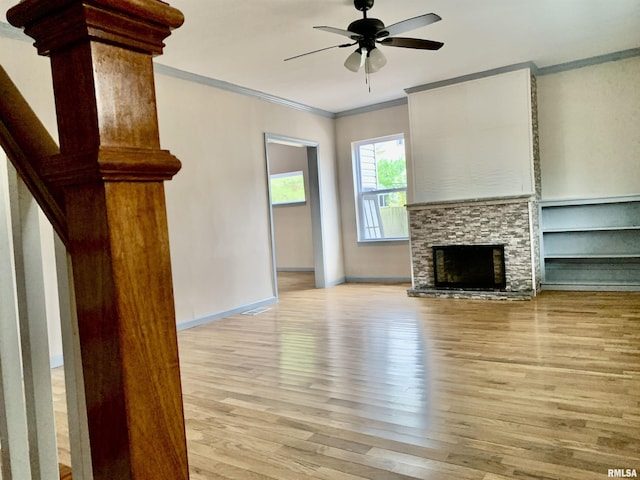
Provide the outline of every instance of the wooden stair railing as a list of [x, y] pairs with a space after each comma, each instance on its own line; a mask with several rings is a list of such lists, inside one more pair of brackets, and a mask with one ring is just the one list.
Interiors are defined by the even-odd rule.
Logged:
[[3, 68], [0, 65], [0, 144], [54, 228], [56, 232], [68, 247], [67, 229], [63, 193], [61, 189], [44, 180], [41, 160], [59, 154], [58, 146], [22, 96]]
[[[2, 125], [14, 133], [3, 132], [3, 145], [68, 248], [72, 263], [94, 480], [188, 479], [188, 469], [163, 181], [170, 180], [180, 167], [180, 162], [166, 150], [160, 150], [152, 57], [162, 53], [164, 39], [183, 22], [182, 13], [159, 0], [24, 0], [7, 12], [8, 21], [35, 39], [38, 52], [51, 58], [60, 144], [59, 154], [49, 141], [31, 144], [9, 112]], [[31, 132], [31, 125], [22, 129]]]

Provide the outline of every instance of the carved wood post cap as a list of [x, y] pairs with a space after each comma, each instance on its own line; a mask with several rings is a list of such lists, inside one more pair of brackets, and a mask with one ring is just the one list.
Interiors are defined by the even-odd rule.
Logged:
[[24, 0], [7, 12], [7, 20], [16, 27], [25, 29], [25, 33], [36, 40], [35, 45], [40, 55], [48, 55], [53, 51], [63, 49], [81, 41], [90, 40], [113, 44], [126, 48], [156, 55], [161, 54], [164, 46], [163, 40], [170, 35], [171, 31], [183, 24], [184, 18], [180, 11], [159, 0]]
[[63, 187], [94, 182], [134, 181], [138, 182], [147, 181], [161, 181], [170, 180], [181, 168], [181, 162], [166, 150], [155, 150], [151, 149], [100, 147], [97, 152], [80, 153], [73, 155], [58, 155], [47, 158], [43, 163], [43, 174], [46, 179], [58, 187]]

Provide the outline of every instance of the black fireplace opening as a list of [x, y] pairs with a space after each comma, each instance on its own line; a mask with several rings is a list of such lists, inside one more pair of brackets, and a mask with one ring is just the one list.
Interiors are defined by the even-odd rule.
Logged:
[[447, 245], [445, 246], [433, 246], [435, 288], [456, 289], [504, 290], [506, 286], [504, 251], [504, 245]]

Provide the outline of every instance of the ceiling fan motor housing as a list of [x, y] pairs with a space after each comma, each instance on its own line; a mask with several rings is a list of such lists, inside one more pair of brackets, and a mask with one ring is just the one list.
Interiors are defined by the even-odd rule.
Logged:
[[374, 0], [354, 0], [354, 5], [356, 9], [360, 11], [364, 11], [368, 10], [372, 8], [374, 4]]
[[368, 49], [374, 48], [376, 39], [384, 37], [389, 34], [384, 30], [385, 26], [381, 20], [373, 18], [362, 18], [364, 19], [359, 19], [349, 24], [348, 31], [354, 33], [351, 38], [359, 42], [360, 47], [365, 47]]

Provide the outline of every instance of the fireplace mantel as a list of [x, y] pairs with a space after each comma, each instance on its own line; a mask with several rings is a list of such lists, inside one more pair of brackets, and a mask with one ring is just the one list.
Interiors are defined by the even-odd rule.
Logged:
[[462, 199], [439, 201], [415, 203], [407, 204], [406, 207], [409, 210], [414, 210], [436, 208], [446, 206], [453, 207], [459, 205], [467, 205], [471, 204], [478, 205], [491, 205], [513, 203], [520, 203], [524, 201], [535, 201], [536, 197], [533, 195], [525, 195], [500, 197], [482, 198]]

